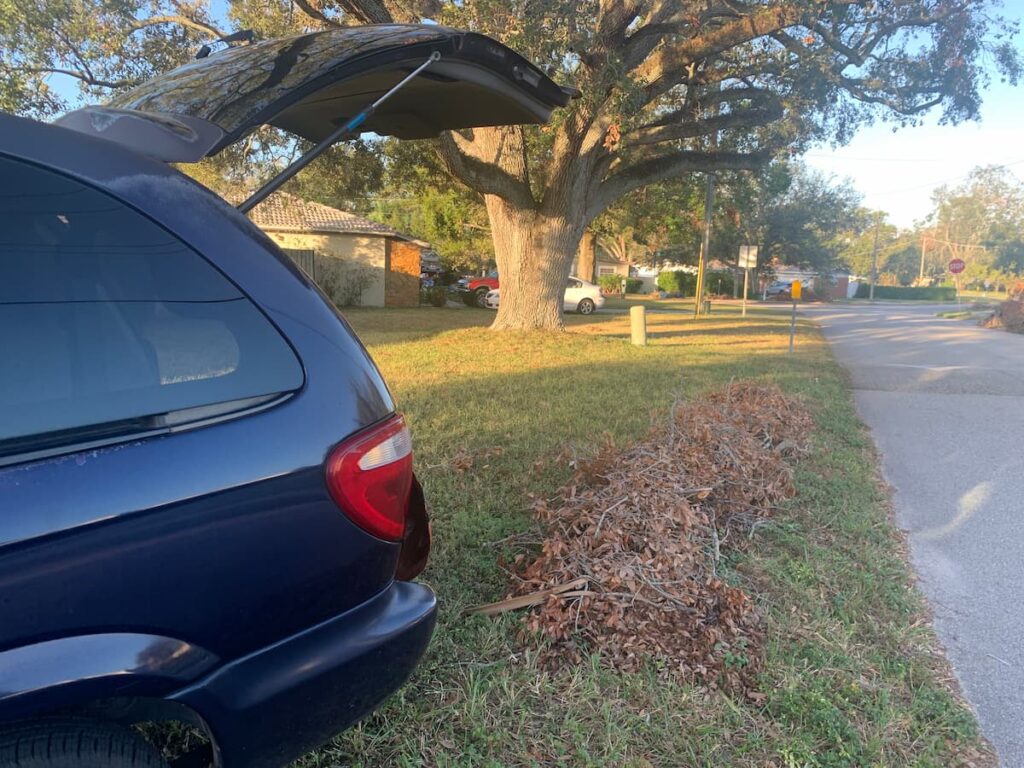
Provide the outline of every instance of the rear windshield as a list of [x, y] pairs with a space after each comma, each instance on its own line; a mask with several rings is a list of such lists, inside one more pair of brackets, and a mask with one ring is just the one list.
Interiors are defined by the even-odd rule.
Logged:
[[302, 369], [290, 347], [262, 313], [205, 259], [147, 218], [108, 195], [56, 173], [0, 157], [0, 455], [162, 428], [245, 409], [302, 386]]

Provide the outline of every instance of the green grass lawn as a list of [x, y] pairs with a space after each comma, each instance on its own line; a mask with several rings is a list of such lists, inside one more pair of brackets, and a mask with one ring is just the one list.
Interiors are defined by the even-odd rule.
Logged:
[[[408, 685], [370, 718], [299, 764], [303, 766], [777, 766], [941, 766], [990, 764], [971, 715], [945, 688], [946, 670], [902, 555], [902, 540], [892, 527], [869, 436], [855, 415], [846, 382], [819, 334], [801, 320], [796, 355], [787, 356], [788, 315], [725, 313], [696, 321], [682, 315], [649, 315], [650, 347], [630, 346], [627, 316], [569, 317], [567, 334], [487, 332], [490, 312], [426, 308], [405, 310], [352, 310], [345, 313], [382, 370], [413, 429], [417, 467], [433, 510], [435, 550], [424, 580], [438, 591], [441, 609], [438, 630], [427, 657]], [[521, 614], [489, 618], [463, 613], [467, 607], [506, 595], [514, 556], [537, 546], [541, 534], [528, 511], [531, 494], [551, 494], [569, 475], [558, 454], [588, 455], [607, 437], [621, 444], [644, 435], [672, 402], [742, 378], [767, 380], [807, 399], [816, 420], [815, 449], [797, 466], [798, 497], [756, 534], [750, 547], [725, 559], [729, 574], [759, 599], [768, 617], [767, 660], [757, 701], [666, 679], [654, 669], [630, 675], [606, 668], [598, 658], [565, 673], [544, 672], [520, 636]]]
[[694, 308], [694, 301], [692, 297], [688, 298], [659, 299], [639, 294], [627, 294], [625, 298], [617, 296], [605, 296], [605, 305], [606, 309], [626, 309], [636, 306], [644, 306], [651, 309], [660, 309], [679, 310], [692, 312]]

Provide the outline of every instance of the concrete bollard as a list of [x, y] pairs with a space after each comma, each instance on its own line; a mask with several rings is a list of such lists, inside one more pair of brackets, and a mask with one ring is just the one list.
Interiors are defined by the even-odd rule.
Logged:
[[635, 306], [630, 308], [631, 332], [631, 341], [633, 345], [640, 346], [647, 346], [646, 321], [646, 310], [644, 306]]

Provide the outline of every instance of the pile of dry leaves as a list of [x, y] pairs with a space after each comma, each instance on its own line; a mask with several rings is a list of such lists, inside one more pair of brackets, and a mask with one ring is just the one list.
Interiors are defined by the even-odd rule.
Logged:
[[637, 669], [645, 659], [655, 659], [669, 671], [714, 685], [743, 686], [757, 668], [763, 629], [758, 609], [747, 594], [717, 577], [722, 549], [740, 546], [755, 525], [795, 491], [789, 457], [803, 450], [812, 422], [801, 404], [772, 386], [747, 383], [732, 385], [696, 402], [675, 406], [671, 419], [620, 454], [607, 448], [580, 468], [555, 500], [536, 502], [535, 511], [547, 532], [541, 554], [532, 560], [517, 558], [522, 580], [509, 600], [515, 608], [532, 605], [525, 626], [548, 637], [547, 661], [556, 665], [577, 662], [586, 654], [599, 650], [606, 661], [620, 669]]
[[1019, 299], [1002, 302], [991, 316], [982, 322], [983, 327], [1004, 329], [1011, 332], [1024, 333], [1024, 300]]

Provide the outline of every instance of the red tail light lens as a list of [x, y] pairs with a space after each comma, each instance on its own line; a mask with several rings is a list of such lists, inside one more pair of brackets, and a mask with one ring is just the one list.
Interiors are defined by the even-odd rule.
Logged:
[[329, 492], [336, 503], [354, 523], [371, 534], [385, 540], [398, 541], [403, 538], [413, 478], [411, 437], [402, 416], [396, 415], [389, 419], [354, 436], [333, 450], [326, 461], [326, 479]]

